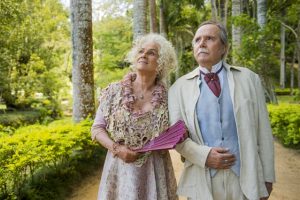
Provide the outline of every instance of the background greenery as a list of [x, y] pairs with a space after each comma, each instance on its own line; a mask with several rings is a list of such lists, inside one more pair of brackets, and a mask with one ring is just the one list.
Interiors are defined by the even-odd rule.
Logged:
[[[90, 167], [99, 167], [105, 153], [103, 149], [97, 145], [92, 143], [90, 137], [90, 128], [92, 121], [86, 120], [78, 124], [73, 124], [69, 117], [72, 110], [72, 83], [71, 28], [69, 16], [70, 11], [68, 7], [63, 6], [59, 0], [0, 0], [0, 7], [0, 192], [0, 199], [64, 199], [70, 190], [72, 185], [88, 174]], [[279, 80], [280, 74], [280, 33], [282, 22], [290, 26], [299, 35], [300, 4], [298, 0], [273, 0], [267, 1], [267, 23], [263, 31], [257, 23], [256, 12], [256, 0], [249, 0], [243, 14], [233, 17], [228, 11], [226, 26], [229, 33], [229, 39], [232, 43], [232, 25], [240, 26], [242, 33], [241, 45], [238, 51], [230, 51], [227, 60], [230, 64], [234, 59], [238, 64], [249, 68], [261, 75], [267, 76], [275, 87], [279, 105], [269, 105], [270, 118], [274, 136], [280, 140], [285, 146], [300, 149], [300, 89], [295, 87], [299, 81], [296, 74], [298, 60], [295, 55], [296, 49], [296, 38], [292, 31], [287, 28], [285, 40], [286, 85], [294, 80], [294, 88], [280, 88]], [[94, 1], [93, 38], [94, 68], [94, 75], [96, 94], [95, 99], [99, 96], [100, 90], [106, 87], [111, 82], [119, 80], [130, 70], [129, 65], [124, 59], [132, 45], [133, 35], [133, 17], [132, 0]], [[193, 58], [191, 41], [194, 33], [201, 22], [212, 18], [211, 7], [209, 1], [197, 0], [167, 1], [156, 0], [157, 8], [164, 7], [167, 37], [173, 44], [176, 50], [179, 61], [178, 67], [170, 76], [171, 83], [181, 76], [194, 68], [197, 64]], [[228, 10], [232, 9], [232, 1], [228, 1]], [[293, 78], [291, 71], [295, 73]]]

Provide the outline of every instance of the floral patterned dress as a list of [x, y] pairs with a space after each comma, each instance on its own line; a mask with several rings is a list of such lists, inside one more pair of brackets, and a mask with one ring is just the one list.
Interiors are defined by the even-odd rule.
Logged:
[[[137, 74], [131, 73], [124, 77], [122, 81], [112, 84], [103, 90], [100, 100], [100, 105], [98, 109], [95, 121], [92, 128], [92, 138], [94, 138], [97, 132], [97, 128], [101, 127], [106, 129], [111, 138], [116, 142], [121, 143], [133, 148], [140, 148], [150, 140], [157, 136], [168, 127], [167, 95], [165, 88], [162, 84], [157, 84], [152, 94], [152, 104], [153, 110], [146, 112], [137, 112], [133, 111], [133, 104], [137, 98], [133, 95], [132, 84]], [[112, 153], [108, 151], [103, 170], [98, 195], [98, 200], [177, 200], [176, 189], [176, 182], [170, 156], [168, 151], [155, 151], [142, 154], [134, 163], [126, 163], [117, 157], [113, 157]]]

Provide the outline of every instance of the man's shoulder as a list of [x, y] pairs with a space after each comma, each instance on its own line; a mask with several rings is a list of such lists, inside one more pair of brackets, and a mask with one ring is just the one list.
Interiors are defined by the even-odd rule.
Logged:
[[230, 68], [231, 71], [238, 71], [243, 73], [256, 74], [256, 73], [247, 67], [238, 66], [226, 64], [228, 68]]
[[194, 69], [194, 70], [180, 77], [176, 80], [172, 86], [175, 87], [179, 85], [185, 84], [193, 80], [193, 79], [197, 79], [199, 77], [199, 73], [197, 72], [197, 68]]
[[245, 76], [256, 77], [259, 75], [255, 73], [255, 72], [248, 68], [247, 67], [235, 66], [227, 64], [227, 66], [233, 74], [236, 74], [240, 76]]

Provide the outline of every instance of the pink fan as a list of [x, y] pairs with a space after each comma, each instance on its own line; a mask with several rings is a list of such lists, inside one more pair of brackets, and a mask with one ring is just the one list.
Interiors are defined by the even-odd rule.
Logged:
[[141, 149], [137, 149], [136, 152], [144, 152], [158, 150], [164, 150], [171, 149], [175, 148], [176, 144], [184, 140], [184, 135], [186, 132], [186, 128], [184, 122], [181, 120], [180, 120], [175, 123], [175, 124], [171, 126], [163, 132], [157, 137], [153, 139], [144, 145]]

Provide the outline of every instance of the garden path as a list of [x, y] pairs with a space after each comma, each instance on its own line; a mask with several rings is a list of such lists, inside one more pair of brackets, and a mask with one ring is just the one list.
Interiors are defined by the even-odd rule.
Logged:
[[[269, 200], [299, 200], [300, 170], [300, 150], [295, 150], [289, 149], [284, 147], [275, 140], [275, 158], [276, 176], [277, 180], [274, 186], [273, 191]], [[96, 200], [100, 178], [101, 178], [101, 169], [100, 171], [95, 172], [93, 176], [88, 177], [84, 180], [78, 185], [74, 188], [73, 192], [67, 200]], [[173, 150], [170, 151], [172, 159], [176, 177], [178, 181], [183, 166], [178, 153]], [[180, 198], [180, 200], [185, 200], [185, 198]]]

